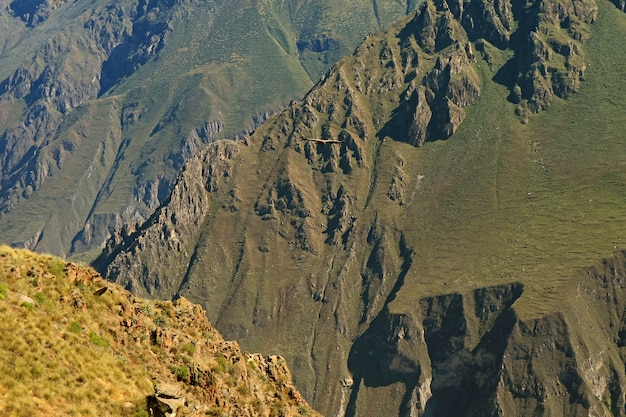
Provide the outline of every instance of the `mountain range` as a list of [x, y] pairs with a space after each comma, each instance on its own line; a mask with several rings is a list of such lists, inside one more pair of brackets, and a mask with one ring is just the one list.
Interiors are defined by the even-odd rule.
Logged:
[[429, 0], [384, 33], [368, 35], [354, 53], [333, 66], [307, 94], [239, 140], [217, 140], [185, 163], [171, 194], [149, 219], [119, 228], [93, 265], [105, 276], [142, 296], [177, 300], [180, 296], [202, 304], [215, 327], [247, 349], [284, 354], [300, 392], [323, 414], [333, 416], [551, 416], [624, 415], [626, 376], [624, 369], [626, 206], [625, 99], [621, 91], [626, 57], [622, 45], [626, 27], [623, 5], [601, 0], [467, 1]]
[[413, 0], [361, 0], [353, 2], [313, 1], [257, 1], [129, 0], [113, 1], [3, 0], [0, 4], [0, 172], [0, 240], [13, 245], [59, 255], [93, 258], [113, 231], [129, 221], [143, 221], [166, 199], [185, 160], [197, 154], [207, 143], [222, 137], [236, 138], [253, 129], [270, 115], [283, 109], [290, 101], [301, 97], [338, 58], [351, 52], [367, 32], [380, 30], [415, 8]]
[[[626, 99], [621, 92], [626, 56], [622, 45], [626, 30], [625, 4], [618, 0], [450, 0], [353, 2], [350, 9], [336, 2], [245, 1], [240, 3], [178, 1], [72, 1], [2, 2], [0, 76], [0, 239], [12, 245], [92, 259], [94, 269], [129, 292], [58, 260], [2, 248], [0, 311], [7, 314], [6, 326], [31, 317], [34, 324], [6, 328], [5, 351], [23, 361], [0, 387], [0, 405], [29, 412], [23, 400], [12, 406], [5, 400], [32, 389], [41, 407], [63, 407], [45, 386], [26, 388], [21, 383], [44, 380], [24, 341], [62, 362], [51, 367], [75, 393], [79, 413], [94, 403], [105, 405], [104, 413], [140, 413], [146, 399], [172, 396], [146, 382], [149, 370], [190, 393], [198, 411], [215, 385], [211, 375], [236, 389], [208, 398], [205, 413], [275, 414], [287, 408], [300, 414], [314, 413], [289, 383], [283, 355], [302, 398], [327, 416], [620, 416], [626, 414], [626, 151]], [[122, 395], [75, 364], [73, 356], [53, 349], [70, 345], [79, 359], [100, 352], [110, 378], [137, 378]], [[204, 316], [228, 339], [237, 339], [244, 350], [259, 351], [254, 373], [241, 365], [239, 348], [222, 348]], [[371, 31], [351, 55], [326, 68]], [[280, 382], [266, 394], [256, 391], [269, 379]], [[237, 383], [234, 376], [254, 375], [253, 381]], [[111, 404], [99, 398], [103, 391], [117, 399]], [[150, 367], [132, 367], [151, 355]], [[80, 314], [64, 321], [60, 313]]]

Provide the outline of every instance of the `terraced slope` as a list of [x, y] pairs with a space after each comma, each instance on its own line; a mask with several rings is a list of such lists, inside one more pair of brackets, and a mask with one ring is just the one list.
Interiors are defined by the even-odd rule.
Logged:
[[54, 415], [109, 416], [190, 416], [194, 415], [271, 416], [317, 415], [294, 388], [284, 358], [243, 353], [236, 342], [228, 342], [209, 324], [201, 307], [181, 298], [175, 302], [155, 302], [139, 299], [114, 284], [106, 282], [93, 270], [57, 258], [1, 246], [0, 251], [0, 316], [1, 340], [0, 413], [7, 416], [49, 416]]
[[79, 254], [101, 246], [113, 230], [128, 221], [145, 219], [166, 199], [185, 160], [197, 154], [207, 143], [225, 136], [232, 138], [251, 130], [273, 112], [282, 110], [290, 101], [301, 97], [337, 58], [350, 53], [367, 32], [380, 30], [412, 9], [411, 2], [394, 0], [346, 2], [324, 1], [198, 1], [186, 0], [58, 1], [38, 0], [25, 2], [4, 0], [0, 4], [0, 213], [0, 242], [56, 254]]
[[623, 284], [626, 208], [624, 134], [626, 100], [620, 90], [626, 58], [621, 41], [626, 33], [626, 16], [610, 2], [556, 0], [473, 2], [426, 1], [417, 12], [384, 34], [367, 37], [352, 57], [342, 60], [302, 100], [275, 116], [242, 141], [215, 143], [186, 164], [168, 201], [146, 222], [121, 229], [94, 265], [109, 278], [142, 295], [172, 300], [182, 296], [203, 304], [216, 327], [248, 348], [284, 353], [292, 364], [296, 384], [315, 407], [328, 415], [364, 416], [411, 415], [473, 416], [496, 415], [623, 415], [625, 375], [620, 330], [624, 319]]

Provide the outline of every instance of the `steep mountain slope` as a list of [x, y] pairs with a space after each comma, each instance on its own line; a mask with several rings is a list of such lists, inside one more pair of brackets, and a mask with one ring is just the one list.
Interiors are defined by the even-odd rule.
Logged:
[[[310, 93], [239, 142], [218, 141], [186, 164], [169, 199], [145, 224], [123, 227], [94, 265], [103, 275], [142, 295], [168, 299], [183, 296], [205, 306], [208, 316], [226, 336], [239, 338], [245, 347], [286, 354], [302, 394], [326, 415], [353, 416], [419, 415], [466, 416], [503, 415], [623, 415], [624, 364], [620, 331], [624, 315], [623, 271], [626, 224], [624, 128], [626, 101], [620, 89], [626, 57], [620, 43], [626, 33], [626, 15], [607, 1], [536, 0], [532, 2], [426, 1], [419, 11], [383, 35], [368, 36], [352, 57], [340, 61]], [[613, 254], [617, 256], [590, 270], [585, 268]]]
[[273, 112], [283, 109], [292, 99], [301, 97], [336, 58], [351, 52], [365, 34], [391, 23], [412, 8], [411, 1], [388, 0], [345, 2], [323, 1], [194, 1], [190, 0], [54, 1], [41, 0], [24, 2], [4, 0], [0, 4], [0, 217], [0, 241], [56, 254], [80, 253], [102, 245], [112, 230], [131, 220], [145, 219], [166, 198], [183, 163], [209, 142], [223, 136], [233, 137], [253, 128]]
[[0, 346], [2, 358], [0, 382], [0, 412], [6, 416], [42, 416], [61, 415], [102, 416], [149, 416], [195, 415], [270, 416], [316, 415], [293, 387], [289, 371], [282, 357], [242, 353], [236, 342], [228, 342], [209, 324], [201, 307], [181, 298], [175, 302], [154, 302], [138, 299], [119, 287], [103, 280], [95, 271], [52, 257], [0, 247], [0, 312], [2, 335]]

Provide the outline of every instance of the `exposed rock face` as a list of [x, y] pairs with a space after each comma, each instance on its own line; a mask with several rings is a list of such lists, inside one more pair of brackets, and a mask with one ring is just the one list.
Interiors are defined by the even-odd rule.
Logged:
[[[513, 6], [507, 1], [493, 2], [474, 1], [467, 4], [442, 1], [424, 2], [415, 17], [404, 29], [403, 45], [408, 47], [400, 52], [403, 57], [410, 56], [412, 65], [404, 69], [405, 76], [421, 70], [417, 57], [421, 54], [436, 54], [436, 64], [423, 79], [417, 79], [404, 93], [407, 98], [402, 111], [408, 113], [406, 129], [409, 135], [406, 141], [420, 147], [428, 140], [446, 139], [454, 133], [465, 117], [463, 109], [477, 100], [480, 95], [480, 82], [473, 65], [475, 60], [472, 42], [478, 40], [482, 51], [487, 41], [500, 49], [511, 49], [516, 53], [509, 65], [503, 67], [505, 82], [511, 84], [511, 99], [520, 105], [518, 112], [526, 122], [527, 115], [524, 109], [534, 112], [548, 109], [553, 97], [567, 98], [579, 90], [585, 67], [580, 43], [588, 38], [587, 25], [594, 21], [598, 9], [593, 2], [559, 4], [547, 2], [527, 5], [523, 12], [526, 16], [516, 16], [520, 26], [515, 30]], [[568, 37], [556, 37], [553, 32], [567, 30]], [[411, 44], [413, 40], [419, 45], [420, 52]]]
[[307, 51], [322, 52], [340, 48], [340, 43], [338, 40], [331, 37], [325, 34], [324, 34], [306, 39], [301, 39], [297, 41], [297, 46], [299, 51]]
[[[587, 41], [589, 30], [587, 26], [595, 20], [598, 8], [593, 1], [564, 2], [546, 1], [527, 3], [514, 16], [512, 3], [505, 1], [487, 2], [478, 0], [467, 3], [442, 1], [423, 4], [422, 11], [410, 25], [417, 30], [416, 39], [425, 52], [435, 52], [443, 49], [462, 38], [472, 41], [488, 42], [500, 49], [512, 49], [516, 56], [502, 70], [506, 83], [510, 83], [512, 92], [517, 85], [521, 92], [515, 101], [523, 101], [522, 106], [534, 113], [548, 108], [554, 95], [565, 99], [578, 90], [584, 74], [585, 65], [580, 43]], [[479, 89], [474, 85], [464, 87], [479, 93]], [[475, 100], [472, 93], [469, 103]], [[515, 20], [520, 24], [516, 29]], [[556, 35], [564, 32], [566, 36]], [[472, 59], [471, 51], [468, 56]]]
[[[194, 159], [188, 163], [182, 174], [187, 180], [180, 181], [169, 199], [169, 206], [158, 209], [148, 222], [154, 225], [164, 225], [164, 228], [150, 228], [156, 235], [144, 236], [132, 226], [125, 227], [115, 238], [109, 241], [105, 252], [107, 257], [101, 257], [100, 262], [109, 262], [113, 259], [126, 259], [123, 265], [118, 263], [116, 267], [117, 272], [110, 271], [113, 275], [127, 277], [119, 280], [121, 284], [138, 293], [157, 295], [161, 298], [166, 299], [174, 297], [185, 282], [184, 278], [177, 282], [169, 278], [175, 276], [184, 277], [184, 268], [190, 263], [193, 253], [187, 248], [190, 243], [198, 240], [202, 232], [203, 222], [209, 221], [209, 210], [211, 203], [211, 193], [228, 188], [238, 150], [237, 143], [230, 141], [219, 141], [205, 152], [202, 160]], [[160, 258], [167, 267], [157, 274], [151, 273], [142, 266], [143, 262], [136, 263], [135, 259], [137, 255], [144, 256], [148, 259]], [[149, 242], [165, 240], [168, 245], [159, 247], [152, 246]], [[188, 257], [181, 262], [178, 257], [182, 252]], [[231, 208], [236, 208], [236, 195], [234, 195]], [[139, 282], [129, 278], [142, 276]], [[144, 250], [150, 248], [150, 254], [144, 254]]]
[[[128, 35], [126, 26], [137, 11], [120, 8], [111, 10], [96, 18], [92, 18], [85, 22], [85, 29], [94, 33], [91, 55], [82, 69], [89, 79], [83, 78], [83, 73], [77, 74], [73, 67], [80, 58], [78, 46], [71, 43], [80, 41], [63, 32], [58, 38], [51, 38], [33, 57], [33, 64], [18, 69], [10, 76], [0, 83], [0, 107], [9, 110], [15, 101], [25, 100], [30, 103], [27, 116], [21, 124], [3, 130], [2, 137], [3, 145], [1, 156], [0, 184], [3, 194], [10, 193], [10, 197], [1, 199], [0, 212], [5, 212], [17, 201], [20, 193], [28, 188], [30, 193], [37, 190], [54, 170], [54, 165], [62, 165], [65, 154], [74, 152], [83, 138], [69, 138], [54, 145], [56, 149], [56, 163], [46, 158], [38, 157], [38, 149], [45, 140], [48, 134], [59, 127], [64, 117], [73, 109], [98, 95], [100, 75], [100, 68], [109, 55]], [[44, 9], [49, 2], [41, 2], [36, 10]], [[62, 52], [61, 48], [67, 48], [72, 52]]]
[[[337, 65], [303, 98], [236, 143], [217, 141], [187, 163], [169, 200], [149, 221], [118, 232], [94, 265], [109, 278], [140, 294], [166, 298], [183, 296], [202, 303], [218, 329], [252, 347], [285, 350], [302, 393], [326, 414], [344, 416], [585, 415], [622, 401], [620, 388], [624, 375], [613, 333], [622, 328], [621, 312], [606, 318], [607, 307], [590, 295], [606, 284], [575, 273], [607, 251], [595, 236], [600, 227], [608, 237], [626, 210], [590, 208], [583, 219], [573, 216], [587, 191], [607, 178], [622, 178], [612, 167], [583, 188], [565, 182], [580, 176], [565, 162], [557, 175], [544, 168], [533, 134], [548, 142], [542, 126], [521, 126], [515, 116], [514, 100], [522, 117], [546, 108], [558, 91], [576, 91], [580, 78], [568, 79], [564, 58], [569, 52], [546, 41], [554, 28], [578, 59], [584, 37], [572, 34], [562, 16], [580, 22], [576, 34], [590, 29], [595, 9], [588, 3], [555, 5], [548, 2], [519, 5], [506, 2], [430, 2], [392, 31], [367, 37], [354, 54]], [[558, 127], [545, 158], [555, 164], [565, 158], [557, 142], [576, 132]], [[526, 79], [530, 54], [556, 70], [545, 76], [540, 71]], [[549, 227], [575, 240], [571, 247], [545, 238]], [[581, 312], [600, 330], [587, 334], [578, 317]], [[585, 359], [601, 352], [608, 345], [606, 360], [589, 363]], [[598, 165], [579, 156], [575, 161], [584, 161], [590, 178]], [[579, 248], [583, 233], [593, 236], [585, 250]], [[497, 105], [484, 105], [484, 95], [498, 96]], [[576, 251], [575, 266], [558, 264], [553, 257], [571, 262]], [[532, 89], [519, 81], [532, 79]]]
[[471, 43], [457, 43], [440, 55], [433, 69], [424, 80], [424, 84], [418, 87], [412, 99], [416, 102], [413, 120], [409, 122], [408, 131], [409, 135], [408, 142], [416, 146], [422, 146], [426, 140], [443, 139], [449, 138], [463, 121], [466, 113], [461, 109], [476, 101], [480, 94], [480, 88], [478, 82], [478, 77], [471, 65], [474, 58]]
[[[357, 339], [351, 350], [349, 364], [354, 380], [346, 415], [356, 417], [377, 406], [380, 397], [371, 398], [361, 397], [358, 391], [373, 387], [388, 387], [401, 382], [406, 390], [400, 405], [400, 415], [480, 416], [489, 415], [621, 415], [624, 402], [624, 385], [623, 358], [620, 353], [622, 344], [618, 334], [624, 301], [624, 265], [625, 255], [623, 251], [618, 256], [586, 271], [576, 288], [578, 300], [560, 312], [536, 318], [521, 319], [516, 312], [515, 302], [525, 291], [520, 283], [477, 289], [468, 294], [451, 293], [422, 299], [419, 306], [410, 313], [394, 314], [385, 308], [365, 333]], [[587, 311], [586, 322], [580, 323], [581, 311]]]
[[180, 387], [174, 384], [166, 383], [159, 383], [155, 385], [155, 394], [154, 396], [158, 410], [167, 417], [174, 417], [177, 415], [178, 409], [184, 406], [186, 402], [182, 391]]
[[10, 3], [9, 8], [14, 15], [19, 17], [29, 26], [35, 26], [47, 19], [52, 11], [67, 1], [61, 0], [26, 0], [24, 1], [14, 0]]
[[[349, 365], [355, 378], [352, 401], [348, 406], [346, 415], [359, 415], [368, 407], [374, 405], [359, 397], [358, 390], [372, 386], [389, 386], [395, 383], [402, 383], [407, 390], [400, 407], [400, 415], [465, 415], [466, 410], [477, 409], [471, 401], [481, 404], [484, 400], [483, 391], [495, 388], [497, 378], [496, 371], [500, 369], [499, 361], [506, 342], [506, 330], [502, 330], [500, 322], [508, 321], [505, 313], [521, 293], [521, 285], [514, 284], [495, 288], [485, 288], [477, 290], [468, 297], [458, 294], [449, 294], [421, 299], [420, 308], [410, 314], [392, 314], [385, 308], [369, 328], [355, 343], [350, 354]], [[493, 410], [479, 410], [475, 415], [489, 415]]]
[[[101, 246], [116, 228], [127, 222], [144, 222], [168, 196], [183, 164], [216, 138], [245, 136], [276, 111], [283, 109], [291, 100], [301, 97], [335, 60], [350, 52], [369, 30], [382, 28], [414, 8], [393, 0], [378, 1], [376, 13], [367, 1], [350, 7], [350, 20], [342, 18], [347, 9], [343, 3], [328, 1], [253, 1], [237, 6], [221, 0], [198, 2], [183, 0], [121, 0], [111, 1], [19, 0], [7, 2], [0, 11], [0, 145], [0, 239], [9, 244], [58, 254], [85, 253]], [[36, 220], [22, 213], [36, 211]], [[343, 23], [333, 31], [334, 18]]]

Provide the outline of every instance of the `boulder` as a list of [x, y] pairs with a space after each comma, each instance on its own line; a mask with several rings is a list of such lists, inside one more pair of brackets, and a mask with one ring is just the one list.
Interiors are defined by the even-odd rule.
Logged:
[[182, 389], [176, 384], [164, 382], [160, 382], [155, 385], [155, 393], [154, 397], [156, 401], [156, 405], [159, 411], [166, 417], [175, 417], [180, 407], [184, 406], [186, 401], [185, 400]]

